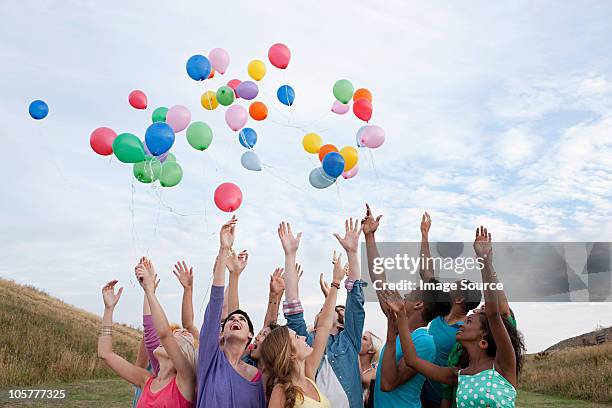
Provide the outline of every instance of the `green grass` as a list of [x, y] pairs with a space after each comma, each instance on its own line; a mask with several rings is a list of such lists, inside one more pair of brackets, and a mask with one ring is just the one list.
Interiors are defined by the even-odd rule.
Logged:
[[564, 408], [596, 408], [611, 407], [612, 405], [597, 404], [592, 402], [569, 399], [526, 391], [519, 390], [518, 395], [517, 408], [555, 408], [559, 407]]

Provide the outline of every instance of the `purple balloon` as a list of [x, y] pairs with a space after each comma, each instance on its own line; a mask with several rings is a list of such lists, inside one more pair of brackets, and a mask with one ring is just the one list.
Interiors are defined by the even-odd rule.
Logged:
[[[155, 157], [162, 163], [166, 160], [169, 153], [169, 151], [166, 151], [160, 155]], [[154, 157], [151, 153], [146, 144], [146, 141], [142, 141], [145, 153], [148, 156]]]
[[258, 94], [258, 87], [256, 83], [252, 81], [245, 81], [240, 83], [236, 89], [236, 92], [239, 97], [247, 100], [251, 100], [255, 98]]

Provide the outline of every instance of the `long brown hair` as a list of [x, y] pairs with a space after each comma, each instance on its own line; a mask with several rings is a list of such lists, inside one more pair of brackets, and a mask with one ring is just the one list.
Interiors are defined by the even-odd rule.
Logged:
[[275, 385], [280, 385], [284, 391], [285, 397], [284, 408], [294, 408], [297, 400], [303, 401], [303, 393], [301, 388], [293, 384], [293, 378], [298, 371], [297, 362], [295, 351], [292, 346], [290, 335], [287, 326], [279, 326], [271, 331], [266, 337], [260, 346], [261, 361], [263, 362], [265, 371], [268, 376], [266, 384], [266, 392], [269, 398]]

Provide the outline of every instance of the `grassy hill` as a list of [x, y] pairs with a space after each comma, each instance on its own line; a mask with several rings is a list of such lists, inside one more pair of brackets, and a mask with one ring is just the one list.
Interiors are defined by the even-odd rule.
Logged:
[[[100, 317], [73, 307], [34, 288], [20, 285], [0, 278], [0, 388], [18, 387], [115, 376], [97, 357], [96, 351], [98, 330], [101, 321]], [[114, 324], [114, 350], [131, 361], [135, 360], [142, 333], [125, 325]]]

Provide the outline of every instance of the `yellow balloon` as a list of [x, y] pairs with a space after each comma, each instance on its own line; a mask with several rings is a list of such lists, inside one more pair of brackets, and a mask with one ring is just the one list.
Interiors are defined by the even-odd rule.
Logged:
[[303, 141], [303, 146], [305, 150], [309, 153], [314, 154], [318, 153], [320, 149], [323, 144], [323, 139], [317, 134], [313, 133], [309, 133], [304, 136]]
[[266, 72], [266, 68], [264, 63], [260, 60], [252, 60], [248, 65], [248, 73], [251, 78], [257, 81], [259, 81], [265, 76]]
[[208, 91], [204, 93], [203, 93], [201, 97], [201, 104], [205, 110], [213, 110], [217, 108], [219, 104], [216, 98], [216, 93], [213, 91]]
[[344, 158], [345, 164], [344, 171], [350, 170], [357, 164], [358, 160], [358, 154], [357, 150], [353, 147], [349, 146], [345, 146], [339, 151], [340, 155]]

